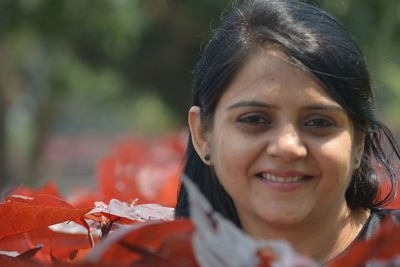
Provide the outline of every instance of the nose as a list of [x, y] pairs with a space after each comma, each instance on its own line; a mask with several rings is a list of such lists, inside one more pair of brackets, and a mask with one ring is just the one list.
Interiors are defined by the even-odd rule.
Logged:
[[287, 125], [281, 129], [276, 129], [275, 133], [270, 133], [270, 139], [267, 145], [266, 150], [267, 155], [271, 157], [278, 158], [283, 161], [289, 161], [294, 160], [305, 157], [307, 154], [307, 149], [296, 127]]

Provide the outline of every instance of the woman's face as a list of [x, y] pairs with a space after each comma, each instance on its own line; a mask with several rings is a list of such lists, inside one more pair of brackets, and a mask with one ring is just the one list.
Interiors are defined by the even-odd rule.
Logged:
[[222, 185], [233, 200], [244, 229], [253, 227], [249, 224], [265, 223], [279, 226], [310, 222], [342, 211], [347, 208], [345, 200], [345, 193], [355, 166], [355, 159], [362, 151], [362, 141], [356, 141], [353, 124], [340, 105], [328, 96], [311, 74], [289, 62], [283, 54], [276, 50], [263, 50], [254, 55], [234, 79], [218, 102], [212, 128], [206, 132], [201, 132], [198, 112], [198, 108], [192, 108], [189, 117], [189, 121], [196, 148], [200, 155], [210, 154], [211, 158], [207, 163], [213, 167]]

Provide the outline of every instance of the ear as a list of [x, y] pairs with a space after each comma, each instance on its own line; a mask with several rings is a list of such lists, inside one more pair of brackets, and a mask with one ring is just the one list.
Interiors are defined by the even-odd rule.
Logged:
[[209, 161], [204, 159], [205, 155], [209, 153], [209, 144], [207, 131], [201, 121], [200, 113], [201, 111], [200, 107], [196, 106], [192, 106], [189, 111], [188, 116], [188, 122], [190, 130], [192, 142], [197, 153], [203, 162], [207, 165], [211, 164], [210, 163]]
[[355, 159], [355, 169], [359, 168], [361, 164], [362, 159], [364, 150], [365, 137], [365, 133], [362, 132], [357, 130], [355, 134], [355, 140], [354, 138], [355, 145], [355, 149], [354, 153]]

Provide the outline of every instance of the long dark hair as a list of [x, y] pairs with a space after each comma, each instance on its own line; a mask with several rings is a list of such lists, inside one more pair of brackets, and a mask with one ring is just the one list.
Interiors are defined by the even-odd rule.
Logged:
[[[317, 7], [300, 1], [292, 0], [251, 0], [233, 9], [224, 19], [222, 23], [206, 46], [195, 68], [193, 88], [193, 105], [201, 107], [201, 118], [203, 127], [211, 128], [215, 110], [218, 100], [237, 73], [256, 49], [270, 45], [278, 46], [287, 56], [308, 69], [322, 84], [328, 95], [343, 107], [359, 132], [365, 133], [364, 151], [359, 168], [354, 171], [350, 184], [345, 194], [347, 204], [351, 209], [362, 208], [370, 209], [383, 206], [393, 199], [397, 188], [396, 174], [390, 163], [390, 157], [385, 153], [384, 146], [393, 149], [396, 157], [400, 159], [400, 151], [389, 129], [375, 117], [375, 102], [368, 70], [361, 52], [346, 29], [334, 17]], [[199, 188], [216, 210], [239, 226], [241, 226], [232, 200], [220, 184], [213, 169], [202, 162], [195, 150], [189, 136], [184, 172]], [[187, 193], [183, 185], [179, 192], [176, 213], [177, 217], [189, 217]], [[376, 201], [379, 191], [381, 178], [386, 178], [390, 185], [389, 193], [380, 201]]]

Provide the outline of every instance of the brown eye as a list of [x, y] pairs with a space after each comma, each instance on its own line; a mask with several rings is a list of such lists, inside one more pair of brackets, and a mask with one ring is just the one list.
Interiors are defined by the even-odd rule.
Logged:
[[329, 118], [321, 116], [313, 116], [305, 121], [303, 125], [304, 128], [311, 134], [317, 136], [326, 136], [336, 132], [337, 128], [337, 122]]
[[272, 122], [270, 117], [263, 113], [247, 113], [237, 119], [237, 126], [245, 133], [251, 134], [260, 133], [270, 129]]
[[269, 123], [263, 116], [255, 114], [251, 114], [253, 115], [248, 115], [241, 117], [240, 117], [238, 121], [242, 123], [255, 124], [267, 124]]
[[305, 126], [314, 127], [324, 128], [332, 126], [334, 126], [334, 122], [328, 119], [324, 118], [313, 118], [313, 119], [306, 121]]

